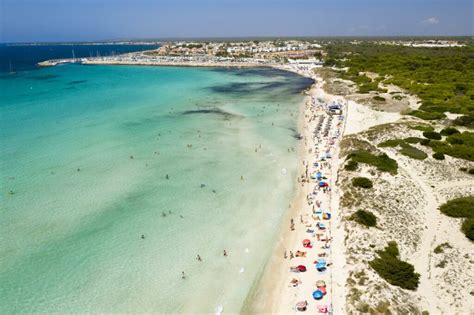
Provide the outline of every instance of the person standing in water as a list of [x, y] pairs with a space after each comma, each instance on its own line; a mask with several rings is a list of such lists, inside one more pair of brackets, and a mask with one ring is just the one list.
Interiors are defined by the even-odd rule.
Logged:
[[226, 258], [227, 254], [226, 250], [225, 249], [223, 252], [223, 256], [225, 256]]
[[196, 258], [198, 261], [202, 261], [202, 259], [200, 255], [198, 254]]

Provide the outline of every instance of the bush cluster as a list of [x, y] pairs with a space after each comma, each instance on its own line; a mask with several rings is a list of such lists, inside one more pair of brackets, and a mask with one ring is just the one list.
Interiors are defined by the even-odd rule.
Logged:
[[440, 211], [445, 214], [451, 217], [460, 218], [464, 218], [464, 220], [461, 229], [467, 238], [474, 241], [474, 196], [468, 196], [466, 197], [462, 197], [450, 200], [444, 204], [439, 207]]
[[440, 132], [441, 135], [445, 136], [449, 136], [454, 134], [461, 133], [455, 128], [451, 127], [447, 127], [447, 128], [442, 129]]
[[361, 224], [367, 227], [375, 227], [376, 225], [377, 219], [375, 215], [372, 212], [364, 210], [357, 210], [351, 217], [351, 219], [355, 221], [360, 224]]
[[353, 171], [357, 170], [358, 166], [358, 163], [355, 161], [351, 160], [344, 166], [345, 170], [352, 171]]
[[348, 154], [347, 158], [355, 162], [367, 164], [376, 167], [379, 171], [384, 172], [388, 172], [393, 175], [396, 175], [398, 170], [398, 165], [396, 161], [388, 157], [386, 154], [376, 155], [366, 150], [356, 150]]
[[424, 139], [413, 137], [403, 139], [390, 139], [383, 142], [379, 144], [379, 147], [402, 147], [398, 152], [413, 159], [424, 160], [429, 156], [425, 152], [414, 147], [408, 143], [414, 143], [421, 142], [426, 139]]
[[356, 177], [352, 179], [352, 185], [355, 187], [360, 187], [365, 189], [369, 189], [373, 187], [373, 184], [371, 180], [365, 177]]
[[464, 115], [460, 117], [459, 117], [454, 120], [454, 124], [461, 126], [469, 127], [470, 128], [474, 128], [474, 115]]
[[418, 287], [420, 275], [416, 273], [413, 265], [399, 259], [399, 250], [396, 242], [392, 241], [388, 243], [387, 247], [383, 250], [376, 251], [379, 257], [374, 258], [369, 264], [379, 275], [389, 283], [393, 285], [398, 286], [404, 289], [414, 290]]
[[441, 140], [442, 138], [440, 134], [434, 131], [425, 131], [424, 133], [423, 131], [423, 136], [428, 139], [435, 140]]
[[431, 147], [435, 152], [442, 153], [457, 158], [466, 159], [464, 160], [474, 161], [474, 132], [464, 132], [462, 133], [456, 133], [451, 135], [446, 138], [446, 141], [430, 141], [427, 145]]

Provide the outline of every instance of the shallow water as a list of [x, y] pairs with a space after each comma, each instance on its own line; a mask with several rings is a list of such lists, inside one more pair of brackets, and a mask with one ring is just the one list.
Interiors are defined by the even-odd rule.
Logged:
[[[0, 260], [0, 313], [51, 312], [213, 312], [221, 304], [225, 313], [239, 311], [248, 292], [269, 255], [281, 218], [292, 196], [296, 167], [295, 136], [299, 106], [303, 99], [301, 93], [311, 82], [294, 74], [268, 69], [202, 69], [194, 68], [68, 65], [2, 76], [0, 83], [1, 161]], [[195, 260], [197, 253], [204, 259], [201, 263]], [[181, 271], [186, 273], [186, 279], [181, 279]], [[224, 248], [230, 256], [223, 257]]]

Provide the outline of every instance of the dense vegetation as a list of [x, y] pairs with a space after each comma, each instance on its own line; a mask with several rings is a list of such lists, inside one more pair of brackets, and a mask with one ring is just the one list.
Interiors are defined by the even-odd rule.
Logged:
[[338, 42], [327, 46], [328, 57], [325, 64], [330, 66], [334, 65], [338, 67], [349, 67], [348, 72], [342, 76], [357, 83], [360, 89], [379, 91], [377, 82], [369, 81], [358, 72], [376, 72], [382, 77], [384, 83], [392, 83], [418, 96], [422, 102], [420, 109], [412, 114], [426, 120], [444, 118], [444, 112], [463, 114], [462, 118], [456, 119], [456, 123], [471, 127], [474, 123], [474, 47], [470, 46], [464, 47], [438, 48], [419, 48], [390, 45], [383, 45], [372, 42], [365, 42], [358, 44], [351, 44], [347, 42]]
[[446, 137], [445, 141], [439, 141], [433, 140], [425, 142], [419, 142], [424, 145], [427, 145], [433, 149], [436, 153], [440, 153], [451, 156], [457, 158], [466, 159], [464, 160], [474, 161], [474, 132], [464, 132], [462, 133], [456, 133]]
[[356, 177], [352, 179], [352, 184], [354, 187], [358, 187], [366, 189], [369, 189], [373, 187], [373, 184], [371, 180], [365, 177]]
[[451, 200], [440, 206], [440, 211], [447, 215], [451, 217], [460, 218], [464, 218], [464, 220], [461, 229], [466, 236], [469, 240], [474, 240], [474, 196], [468, 196]]
[[[397, 175], [398, 166], [396, 161], [388, 157], [386, 154], [376, 155], [366, 150], [356, 150], [348, 154], [347, 158], [354, 162], [367, 164], [376, 167], [379, 171], [384, 172], [388, 172], [393, 175]], [[350, 168], [354, 168], [354, 170], [357, 168], [357, 164], [351, 164]]]
[[351, 219], [355, 221], [360, 224], [361, 224], [367, 227], [375, 227], [376, 225], [377, 219], [375, 215], [372, 212], [364, 210], [357, 210], [351, 217]]
[[403, 289], [414, 290], [418, 287], [420, 275], [415, 273], [414, 266], [399, 259], [399, 250], [396, 242], [390, 241], [384, 250], [377, 251], [378, 257], [369, 262], [369, 265], [384, 279], [391, 284], [403, 288]]

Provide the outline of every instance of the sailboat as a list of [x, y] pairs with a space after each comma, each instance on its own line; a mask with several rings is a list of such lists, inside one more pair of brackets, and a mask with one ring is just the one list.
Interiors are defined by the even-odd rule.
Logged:
[[13, 69], [12, 64], [10, 59], [9, 61], [9, 74], [12, 75], [16, 74], [15, 70], [14, 72]]

